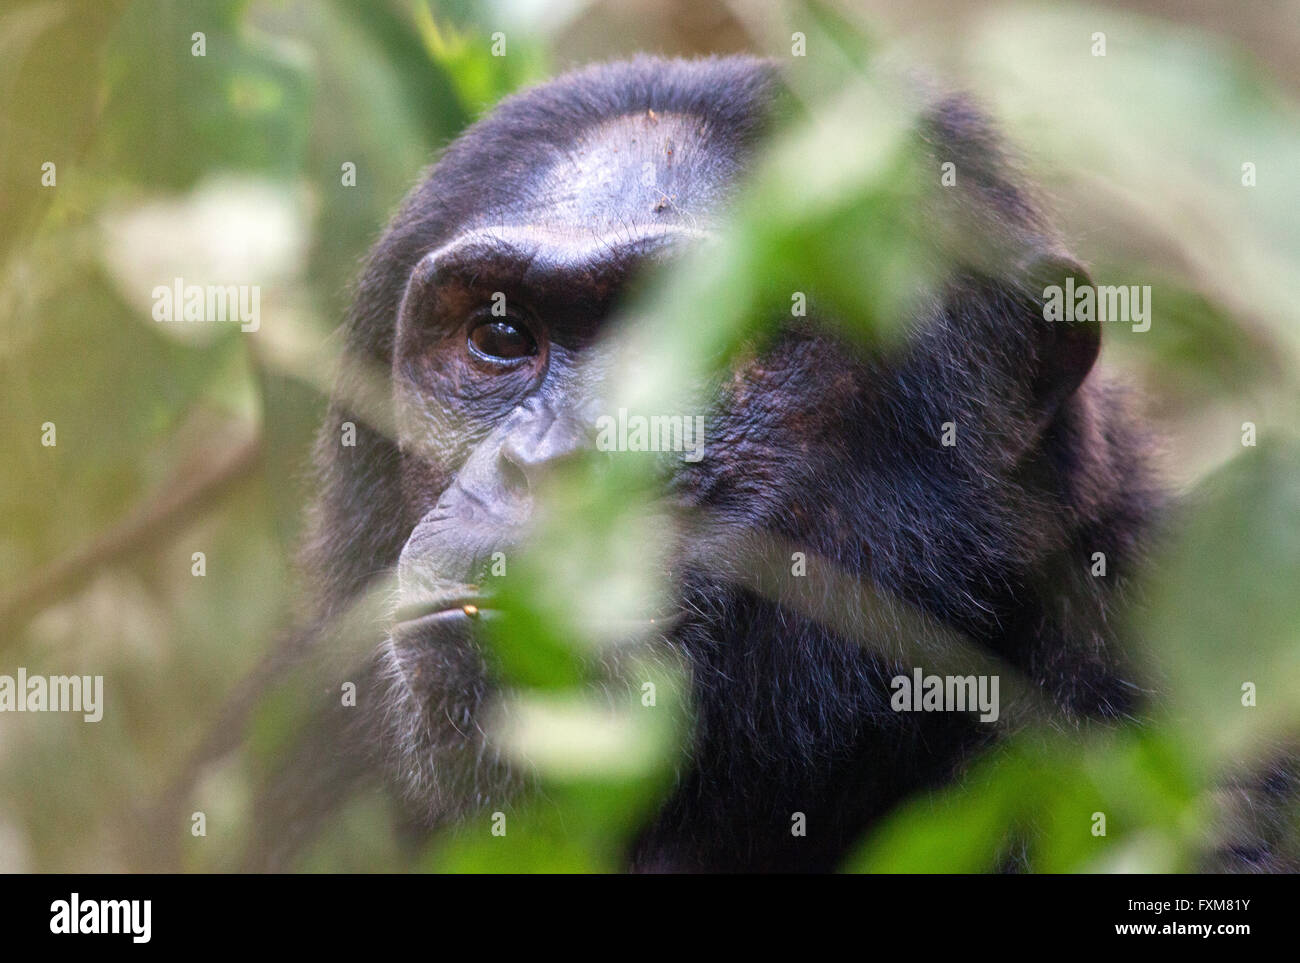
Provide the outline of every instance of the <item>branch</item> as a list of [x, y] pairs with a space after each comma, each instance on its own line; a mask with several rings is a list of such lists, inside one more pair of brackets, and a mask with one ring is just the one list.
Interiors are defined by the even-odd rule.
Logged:
[[216, 463], [197, 475], [183, 473], [172, 478], [153, 498], [142, 503], [117, 525], [42, 569], [17, 589], [0, 597], [0, 650], [15, 644], [22, 627], [35, 615], [54, 602], [81, 589], [101, 567], [117, 563], [149, 546], [166, 540], [182, 531], [216, 504], [248, 481], [261, 460], [262, 448], [260, 439], [252, 439], [228, 451]]

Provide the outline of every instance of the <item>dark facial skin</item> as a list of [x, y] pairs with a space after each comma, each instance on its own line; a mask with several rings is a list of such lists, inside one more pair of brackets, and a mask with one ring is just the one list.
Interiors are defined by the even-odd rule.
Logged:
[[432, 457], [406, 460], [406, 488], [416, 503], [444, 487], [429, 468], [451, 466], [459, 477], [440, 505], [420, 505], [455, 523], [469, 520], [465, 502], [476, 502], [506, 530], [522, 524], [530, 514], [529, 494], [546, 465], [589, 443], [595, 418], [606, 410], [600, 388], [602, 365], [591, 354], [602, 327], [630, 280], [645, 261], [665, 257], [703, 235], [724, 187], [698, 123], [682, 116], [646, 113], [606, 121], [579, 137], [571, 150], [515, 188], [519, 199], [487, 223], [466, 224], [446, 243], [425, 255], [411, 274], [400, 309], [393, 366], [403, 440], [419, 442]]
[[422, 512], [399, 557], [400, 596], [390, 651], [401, 681], [398, 696], [452, 719], [471, 719], [480, 706], [478, 687], [471, 705], [445, 686], [447, 650], [476, 650], [473, 620], [493, 614], [480, 587], [494, 552], [509, 552], [526, 536], [539, 484], [555, 465], [592, 445], [597, 417], [608, 412], [605, 362], [600, 345], [601, 330], [630, 284], [647, 265], [684, 252], [705, 238], [728, 184], [700, 118], [648, 110], [611, 119], [581, 133], [570, 149], [517, 186], [514, 202], [491, 219], [461, 226], [449, 240], [421, 258], [410, 275], [398, 314], [393, 369], [405, 493]]
[[[955, 159], [963, 173], [958, 199], [1007, 232], [1005, 247], [1024, 253], [1003, 276], [960, 265], [914, 323], [912, 341], [892, 358], [862, 357], [815, 322], [789, 326], [720, 387], [708, 415], [708, 457], [676, 469], [670, 494], [699, 521], [675, 565], [678, 619], [665, 641], [689, 662], [696, 727], [676, 790], [627, 855], [636, 869], [829, 870], [872, 823], [910, 793], [946, 781], [992, 733], [963, 713], [892, 713], [889, 678], [910, 670], [890, 643], [899, 621], [852, 610], [846, 624], [829, 624], [788, 605], [787, 593], [826, 596], [825, 569], [763, 596], [746, 581], [740, 544], [753, 535], [776, 539], [1011, 663], [1071, 717], [1120, 715], [1131, 707], [1115, 613], [1159, 498], [1119, 393], [1092, 373], [1098, 332], [1046, 324], [1037, 299], [1045, 274], [1079, 273], [1009, 173], [987, 122], [959, 98], [936, 104], [929, 118], [935, 161]], [[349, 357], [391, 371], [396, 441], [366, 427], [338, 400], [318, 447], [323, 489], [308, 557], [320, 598], [314, 617], [330, 618], [377, 573], [396, 567], [401, 588], [364, 723], [383, 769], [422, 828], [508, 801], [521, 780], [496, 758], [479, 726], [494, 683], [476, 630], [491, 606], [478, 587], [487, 560], [526, 539], [538, 484], [557, 464], [592, 443], [596, 417], [609, 411], [602, 329], [648, 263], [672, 256], [698, 256], [761, 137], [775, 82], [769, 66], [750, 59], [689, 63], [649, 60], [589, 69], [506, 102], [449, 149], [373, 251], [347, 331]], [[1112, 577], [1101, 583], [1086, 574], [1093, 551], [1106, 552]], [[358, 446], [339, 449], [339, 425], [358, 421]], [[800, 811], [815, 832], [792, 838], [791, 813]], [[956, 448], [939, 444], [944, 422], [960, 426]]]

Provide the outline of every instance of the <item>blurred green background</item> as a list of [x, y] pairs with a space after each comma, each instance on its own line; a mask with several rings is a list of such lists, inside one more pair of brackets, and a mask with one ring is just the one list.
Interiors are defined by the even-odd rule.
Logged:
[[[644, 51], [684, 55], [753, 51], [787, 62], [812, 113], [843, 110], [843, 92], [872, 91], [874, 64], [917, 64], [978, 95], [1007, 129], [1060, 214], [1063, 231], [1098, 283], [1153, 285], [1151, 331], [1108, 326], [1103, 360], [1142, 388], [1142, 409], [1166, 439], [1161, 465], [1189, 506], [1156, 570], [1142, 627], [1163, 696], [1143, 725], [1096, 732], [1028, 731], [980, 762], [964, 785], [900, 810], [846, 869], [988, 870], [1008, 826], [1025, 836], [1035, 870], [1186, 870], [1214, 824], [1218, 775], [1283, 748], [1300, 723], [1300, 367], [1300, 4], [1136, 1], [1086, 5], [947, 2], [805, 4], [700, 0], [562, 0], [189, 3], [37, 0], [0, 5], [0, 673], [104, 674], [108, 709], [99, 724], [57, 714], [0, 714], [0, 871], [94, 871], [233, 868], [247, 845], [252, 788], [259, 770], [275, 763], [277, 707], [260, 704], [248, 681], [291, 621], [308, 448], [322, 412], [350, 282], [396, 204], [443, 145], [506, 93], [579, 63]], [[667, 377], [695, 339], [671, 327], [673, 297], [718, 297], [733, 307], [710, 337], [728, 346], [752, 323], [742, 291], [762, 289], [777, 261], [836, 279], [835, 245], [850, 235], [863, 254], [849, 278], [892, 271], [890, 217], [853, 222], [854, 212], [894, 195], [889, 107], [863, 95], [836, 151], [823, 150], [813, 129], [791, 129], [739, 207], [727, 257], [670, 281], [643, 309], [664, 326], [659, 370]], [[412, 857], [381, 800], [363, 796], [336, 818], [302, 864], [309, 869], [571, 870], [616, 868], [619, 843], [663, 785], [675, 737], [610, 729], [613, 741], [531, 748], [550, 800], [510, 850], [471, 826]], [[155, 323], [150, 290], [176, 277], [261, 285], [261, 329]], [[546, 641], [576, 635], [542, 610], [535, 631], [547, 683], [522, 696], [542, 732], [589, 732], [609, 722], [562, 663], [582, 655]], [[617, 529], [626, 503], [611, 486], [590, 537]], [[565, 543], [609, 578], [620, 566], [567, 531]], [[887, 290], [860, 307], [868, 327], [887, 314]], [[1295, 812], [1279, 817], [1279, 845], [1295, 847]], [[813, 232], [806, 201], [816, 196], [829, 232]], [[1109, 813], [1105, 840], [1087, 832], [1092, 811]], [[206, 813], [206, 837], [191, 834], [192, 811]], [[792, 33], [806, 35], [806, 57], [791, 57]], [[1245, 682], [1257, 686], [1257, 705], [1241, 705]], [[206, 574], [193, 576], [193, 552], [205, 553]], [[42, 445], [45, 423], [55, 424], [57, 445]]]

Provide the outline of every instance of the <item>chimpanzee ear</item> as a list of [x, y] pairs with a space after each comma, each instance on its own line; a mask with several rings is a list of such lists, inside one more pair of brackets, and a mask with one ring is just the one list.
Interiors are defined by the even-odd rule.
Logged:
[[1067, 257], [1047, 256], [1035, 260], [1028, 269], [1028, 292], [1034, 313], [1033, 326], [1034, 338], [1033, 355], [1035, 362], [1031, 391], [1045, 415], [1050, 417], [1081, 385], [1098, 357], [1100, 346], [1100, 323], [1094, 310], [1085, 311], [1083, 319], [1079, 319], [1075, 310], [1076, 299], [1085, 288], [1091, 288], [1091, 279], [1082, 267]]

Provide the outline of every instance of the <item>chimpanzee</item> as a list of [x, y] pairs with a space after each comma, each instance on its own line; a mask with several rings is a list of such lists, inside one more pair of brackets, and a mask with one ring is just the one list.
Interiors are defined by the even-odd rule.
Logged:
[[[1119, 718], [1133, 711], [1136, 688], [1116, 618], [1163, 502], [1145, 438], [1120, 389], [1096, 371], [1098, 324], [1046, 320], [1043, 288], [1068, 276], [1087, 283], [1019, 179], [995, 130], [965, 96], [929, 99], [919, 122], [934, 191], [951, 191], [996, 237], [973, 239], [1008, 253], [994, 266], [979, 257], [947, 264], [943, 281], [918, 304], [901, 347], [876, 353], [812, 318], [786, 325], [737, 363], [709, 413], [706, 456], [673, 465], [672, 500], [708, 522], [708, 547], [683, 545], [666, 643], [688, 661], [694, 724], [673, 791], [627, 852], [628, 869], [655, 871], [827, 871], [880, 817], [914, 792], [950, 781], [994, 731], [970, 712], [896, 712], [894, 679], [920, 668], [875, 643], [899, 627], [888, 613], [903, 610], [1013, 667], [1051, 707], [1075, 720]], [[402, 588], [355, 713], [341, 708], [320, 725], [336, 758], [323, 777], [290, 763], [285, 781], [304, 791], [380, 773], [422, 828], [505, 804], [524, 782], [486, 747], [479, 717], [495, 686], [473, 614], [491, 605], [477, 587], [483, 560], [525, 538], [537, 488], [552, 467], [593, 444], [593, 422], [608, 401], [596, 358], [603, 329], [641, 266], [668, 256], [700, 256], [783, 103], [780, 75], [769, 62], [743, 56], [690, 61], [644, 58], [584, 68], [507, 99], [447, 148], [370, 254], [347, 322], [344, 375], [316, 448], [321, 489], [305, 559], [319, 626], [338, 616], [377, 577], [396, 571]], [[708, 554], [757, 534], [804, 550], [888, 602], [874, 614], [855, 610], [833, 625], [733, 577], [734, 567]], [[379, 419], [356, 408], [368, 371], [388, 375]], [[955, 163], [957, 185], [941, 184], [942, 163]], [[806, 835], [791, 833], [792, 813], [804, 814]], [[340, 443], [351, 422], [356, 444]]]

